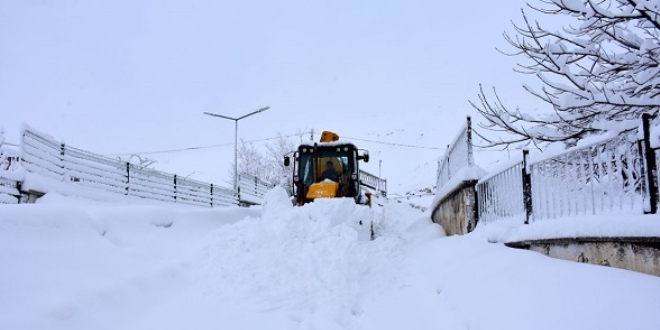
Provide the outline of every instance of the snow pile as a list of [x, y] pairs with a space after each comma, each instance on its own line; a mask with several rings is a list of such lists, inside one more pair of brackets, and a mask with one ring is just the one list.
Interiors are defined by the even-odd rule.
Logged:
[[[406, 245], [404, 237], [384, 238], [371, 242], [368, 238], [368, 221], [373, 217], [372, 209], [354, 203], [352, 199], [319, 199], [302, 207], [293, 207], [283, 189], [276, 189], [267, 195], [263, 215], [219, 228], [207, 237], [203, 245], [203, 252], [193, 265], [196, 283], [203, 293], [218, 296], [221, 300], [248, 302], [265, 310], [282, 309], [308, 315], [299, 322], [311, 322], [317, 318], [333, 320], [342, 328], [354, 328], [357, 316], [363, 312], [362, 297], [366, 291], [382, 290], [394, 284], [391, 276], [383, 276], [392, 265], [401, 262], [402, 248]], [[386, 232], [392, 228], [380, 223], [379, 229]]]
[[[269, 194], [263, 207], [211, 209], [166, 205], [109, 204], [49, 193], [33, 205], [9, 205], [0, 207], [0, 301], [0, 329], [311, 329], [624, 329], [658, 329], [656, 312], [660, 307], [660, 278], [629, 271], [552, 259], [535, 252], [508, 249], [501, 244], [489, 244], [480, 233], [448, 237], [424, 214], [404, 204], [392, 203], [370, 209], [347, 200], [320, 200], [302, 207], [294, 207], [279, 188]], [[372, 216], [379, 235], [372, 241], [362, 239], [357, 221]]]
[[602, 215], [569, 216], [556, 219], [545, 219], [533, 222], [527, 225], [521, 224], [520, 218], [506, 218], [483, 225], [478, 225], [473, 235], [478, 235], [490, 242], [517, 242], [531, 240], [535, 240], [571, 238], [605, 238], [610, 237], [614, 239], [621, 237], [633, 238], [638, 237], [660, 237], [660, 214], [615, 214], [610, 213]]
[[444, 198], [451, 193], [462, 184], [469, 181], [476, 181], [481, 179], [487, 175], [487, 171], [476, 165], [467, 167], [461, 168], [456, 174], [443, 185], [437, 187], [435, 192], [435, 196], [431, 204], [431, 208], [434, 209], [438, 202], [439, 202]]

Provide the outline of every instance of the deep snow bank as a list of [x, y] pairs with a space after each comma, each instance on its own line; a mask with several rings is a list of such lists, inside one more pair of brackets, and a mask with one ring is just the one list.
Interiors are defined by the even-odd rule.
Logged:
[[[283, 190], [275, 190], [268, 195], [261, 216], [249, 218], [235, 224], [219, 228], [206, 238], [202, 252], [190, 268], [194, 270], [195, 282], [201, 291], [218, 297], [224, 301], [238, 301], [260, 306], [265, 310], [281, 309], [304, 312], [299, 322], [303, 324], [317, 318], [330, 319], [332, 323], [344, 328], [352, 328], [362, 312], [362, 303], [365, 296], [392, 287], [406, 248], [410, 242], [431, 236], [436, 238], [442, 235], [441, 229], [419, 212], [419, 218], [404, 217], [398, 222], [388, 221], [391, 217], [385, 215], [386, 209], [356, 205], [351, 199], [321, 199], [301, 207], [293, 207]], [[380, 234], [374, 241], [367, 240], [357, 222], [374, 218]]]
[[[0, 216], [0, 329], [279, 329], [588, 329], [659, 329], [655, 313], [660, 307], [660, 278], [622, 270], [551, 259], [534, 252], [509, 249], [500, 244], [491, 244], [480, 233], [444, 238], [441, 229], [430, 221], [430, 217], [404, 204], [395, 202], [369, 210], [343, 200], [326, 200], [295, 208], [281, 192], [273, 192], [263, 207], [210, 209], [175, 206], [109, 204], [53, 195], [41, 200], [42, 204], [1, 206]], [[361, 240], [354, 221], [373, 215], [379, 235], [374, 241]]]
[[123, 323], [150, 309], [159, 301], [168, 297], [187, 283], [187, 270], [181, 263], [189, 252], [195, 250], [196, 244], [212, 229], [239, 221], [249, 215], [259, 215], [258, 210], [235, 208], [213, 209], [182, 207], [171, 205], [119, 205], [63, 196], [51, 193], [40, 199], [37, 204], [0, 205], [0, 307], [0, 329], [121, 329]]

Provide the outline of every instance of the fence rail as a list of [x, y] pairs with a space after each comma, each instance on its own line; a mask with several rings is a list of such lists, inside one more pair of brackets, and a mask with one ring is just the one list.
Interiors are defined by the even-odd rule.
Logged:
[[523, 162], [517, 162], [497, 174], [477, 183], [477, 201], [479, 220], [487, 223], [502, 218], [515, 218], [524, 219], [525, 213], [525, 209], [523, 195], [523, 183], [522, 176]]
[[249, 204], [261, 204], [263, 201], [263, 196], [274, 187], [274, 186], [265, 182], [261, 180], [256, 176], [241, 174], [238, 181], [239, 187], [239, 198], [241, 202]]
[[376, 190], [376, 194], [379, 196], [387, 197], [387, 180], [379, 177], [363, 170], [360, 170], [360, 185]]
[[[68, 183], [102, 190], [108, 192], [168, 202], [205, 206], [220, 206], [239, 205], [238, 197], [233, 190], [185, 178], [180, 178], [176, 175], [137, 166], [107, 157], [95, 154], [59, 143], [46, 136], [26, 127], [21, 134], [21, 166], [27, 171]], [[3, 184], [4, 180], [0, 182], [1, 187], [11, 186], [12, 183]], [[1, 188], [0, 191], [4, 191], [10, 188]], [[17, 194], [16, 189], [9, 192]]]
[[522, 161], [516, 162], [498, 172], [482, 178], [476, 185], [479, 222], [487, 223], [506, 218], [526, 223], [540, 220], [571, 216], [624, 212], [643, 213], [656, 213], [658, 197], [656, 161], [655, 153], [660, 146], [652, 147], [650, 142], [649, 127], [650, 117], [644, 116], [643, 132], [636, 129], [624, 132], [616, 136], [591, 144], [573, 148], [551, 156], [531, 158], [527, 151], [523, 151]]
[[529, 166], [532, 183], [532, 206], [534, 220], [567, 216], [593, 214], [622, 211], [643, 211], [644, 198], [646, 198], [643, 159], [636, 136], [638, 132], [632, 131], [603, 142], [566, 152], [551, 158], [532, 163]]
[[20, 184], [18, 166], [18, 161], [20, 152], [12, 145], [5, 142], [2, 131], [0, 129], [0, 204], [15, 204], [20, 202], [20, 190], [19, 192]]
[[14, 180], [9, 178], [2, 177], [2, 173], [0, 173], [0, 204], [18, 204], [20, 200], [19, 181]]

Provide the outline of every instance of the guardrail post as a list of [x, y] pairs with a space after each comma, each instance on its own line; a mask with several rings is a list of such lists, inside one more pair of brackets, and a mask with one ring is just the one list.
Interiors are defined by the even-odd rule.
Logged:
[[657, 211], [658, 195], [658, 186], [656, 162], [655, 151], [651, 146], [650, 137], [650, 123], [652, 116], [645, 112], [642, 116], [642, 124], [643, 130], [644, 158], [647, 171], [648, 191], [650, 202], [650, 213], [654, 215]]
[[532, 218], [533, 213], [532, 200], [531, 180], [531, 176], [527, 169], [528, 158], [529, 154], [529, 150], [525, 149], [523, 151], [522, 175], [523, 195], [523, 201], [525, 212], [525, 224], [529, 224], [530, 218]]
[[468, 159], [468, 166], [473, 166], [474, 164], [474, 160], [472, 142], [472, 134], [471, 121], [471, 117], [467, 115], [466, 132], [467, 137]]
[[255, 196], [259, 196], [258, 191], [258, 179], [256, 175], [254, 178], [254, 192]]
[[23, 198], [22, 189], [22, 182], [20, 181], [16, 181], [16, 185], [15, 187], [18, 192], [18, 196], [16, 196], [17, 198], [18, 204], [20, 204]]
[[130, 187], [129, 189], [130, 183], [130, 162], [126, 162], [126, 191], [125, 195], [129, 195]]
[[62, 172], [62, 181], [66, 181], [66, 177], [65, 164], [64, 158], [65, 160], [65, 145], [66, 144], [62, 143], [60, 145], [60, 160]]
[[174, 186], [174, 201], [176, 204], [177, 200], [177, 176], [178, 175], [174, 174], [174, 182], [173, 180]]
[[212, 208], [213, 206], [213, 185], [211, 182], [210, 187], [210, 204]]

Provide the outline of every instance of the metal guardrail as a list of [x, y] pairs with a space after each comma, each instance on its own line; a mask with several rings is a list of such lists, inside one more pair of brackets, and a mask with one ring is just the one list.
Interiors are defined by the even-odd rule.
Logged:
[[0, 172], [0, 204], [18, 204], [20, 201], [20, 193], [19, 189], [20, 185], [20, 182], [3, 176], [2, 170]]
[[514, 218], [525, 219], [525, 209], [523, 197], [523, 182], [521, 173], [523, 168], [523, 162], [518, 162], [485, 180], [478, 182], [476, 187], [477, 191], [477, 202], [479, 221], [486, 223], [503, 218]]
[[[544, 219], [550, 219], [569, 216], [586, 215], [619, 212], [655, 213], [657, 209], [658, 191], [655, 150], [651, 150], [648, 131], [648, 118], [645, 118], [645, 131], [642, 135], [637, 129], [621, 133], [617, 136], [587, 145], [573, 148], [546, 158], [531, 159], [527, 150], [523, 151], [523, 160], [513, 164], [497, 173], [483, 178], [476, 184], [479, 221], [486, 223], [507, 218], [526, 223]], [[639, 140], [639, 135], [645, 138]]]
[[643, 211], [645, 193], [644, 162], [637, 138], [637, 131], [631, 131], [602, 142], [566, 152], [548, 159], [530, 163], [528, 167], [531, 181], [532, 220], [611, 212], [635, 210]]
[[238, 182], [239, 188], [239, 198], [240, 202], [250, 204], [259, 204], [263, 202], [263, 196], [275, 186], [261, 180], [257, 177], [252, 175], [240, 174]]
[[360, 185], [376, 190], [377, 195], [385, 197], [387, 196], [387, 180], [379, 177], [363, 170], [360, 170]]
[[4, 141], [1, 130], [0, 133], [0, 204], [16, 204], [20, 202], [20, 181], [16, 179], [19, 166], [19, 151], [14, 148], [14, 145], [9, 144]]
[[21, 140], [22, 157], [21, 165], [25, 170], [68, 183], [103, 190], [109, 192], [169, 202], [209, 206], [226, 206], [238, 204], [238, 197], [231, 189], [215, 186], [211, 184], [180, 178], [176, 175], [141, 167], [59, 143], [31, 129], [23, 129]]

